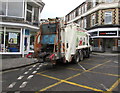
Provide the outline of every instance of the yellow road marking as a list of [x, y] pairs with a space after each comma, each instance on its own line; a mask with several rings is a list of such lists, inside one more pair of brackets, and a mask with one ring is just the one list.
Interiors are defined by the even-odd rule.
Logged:
[[95, 66], [94, 67], [87, 70], [85, 71], [89, 71], [94, 69], [105, 64], [110, 62], [110, 60], [108, 61], [103, 63]]
[[41, 74], [46, 72], [50, 70], [45, 70], [39, 73], [41, 73]]
[[[120, 75], [107, 73], [98, 72], [92, 71], [86, 71], [88, 72], [101, 74], [112, 76], [116, 76], [116, 77], [120, 76]], [[70, 68], [66, 68], [68, 69], [78, 71], [82, 70], [80, 69]]]
[[79, 70], [84, 71], [82, 69], [70, 68], [66, 68], [68, 69], [77, 71], [81, 71]]
[[50, 78], [56, 80], [61, 81], [63, 79], [60, 79], [50, 76], [44, 74], [38, 73], [36, 74], [39, 75]]
[[53, 87], [62, 83], [61, 81], [59, 82], [58, 82], [47, 87], [40, 90], [38, 90], [40, 91], [35, 93], [37, 93], [41, 92]]
[[[80, 75], [82, 75], [80, 73], [70, 77], [64, 80], [60, 79], [50, 76], [39, 73], [36, 74], [40, 75], [53, 79], [60, 81], [47, 87], [40, 90], [39, 89], [39, 93], [40, 91], [44, 91], [57, 85], [64, 82], [65, 83], [66, 83], [77, 86], [81, 87], [92, 90], [96, 91], [100, 91], [103, 92], [103, 90], [98, 89], [86, 86], [82, 85], [72, 82], [66, 81], [68, 80]], [[89, 71], [96, 68], [109, 62], [111, 61], [108, 61], [102, 64], [100, 64], [92, 68], [82, 72], [82, 73], [86, 72], [90, 72]], [[74, 68], [74, 70], [75, 70], [75, 69]]]
[[[86, 63], [87, 62], [83, 63], [80, 64], [82, 64], [93, 65], [93, 66], [98, 64]], [[103, 66], [105, 66], [116, 67], [120, 67], [120, 66], [117, 66], [107, 65], [107, 64]]]
[[44, 91], [57, 85], [64, 82], [65, 83], [66, 83], [77, 86], [88, 89], [96, 91], [99, 91], [104, 92], [102, 90], [90, 87], [83, 85], [78, 84], [73, 82], [67, 81], [68, 80], [72, 78], [80, 75], [80, 73], [70, 77], [64, 80], [60, 79], [50, 76], [38, 73], [37, 74], [39, 75], [50, 78], [56, 80], [60, 81], [47, 87], [40, 90], [39, 91], [39, 92]]
[[96, 91], [99, 91], [103, 92], [103, 90], [98, 89], [86, 86], [82, 85], [72, 82], [64, 80], [61, 80], [65, 83], [66, 83], [77, 86], [88, 89]]
[[113, 74], [107, 73], [97, 72], [93, 71], [89, 71], [89, 72], [94, 73], [102, 74], [106, 75], [119, 77], [120, 75]]
[[79, 73], [73, 76], [69, 77], [66, 79], [64, 80], [68, 80], [78, 76], [82, 74]]
[[117, 87], [120, 82], [120, 77], [111, 87], [109, 90], [106, 91], [111, 91], [115, 88]]

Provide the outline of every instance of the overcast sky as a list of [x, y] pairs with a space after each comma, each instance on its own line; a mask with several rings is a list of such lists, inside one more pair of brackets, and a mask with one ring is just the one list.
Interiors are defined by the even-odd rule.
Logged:
[[72, 10], [82, 3], [82, 2], [86, 0], [42, 0], [45, 4], [45, 5], [41, 14], [41, 18], [43, 19], [46, 18], [44, 19], [48, 18], [63, 17], [67, 14]]

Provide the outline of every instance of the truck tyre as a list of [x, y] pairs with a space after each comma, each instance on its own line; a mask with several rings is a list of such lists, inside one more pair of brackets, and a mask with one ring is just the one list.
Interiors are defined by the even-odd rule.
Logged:
[[90, 57], [90, 53], [89, 49], [87, 50], [86, 51], [86, 58], [89, 58]]
[[80, 55], [79, 58], [80, 56], [80, 61], [82, 61], [84, 57], [83, 52], [82, 50], [79, 51]]
[[75, 56], [73, 60], [74, 63], [79, 63], [80, 61], [80, 55], [79, 51], [78, 51]]

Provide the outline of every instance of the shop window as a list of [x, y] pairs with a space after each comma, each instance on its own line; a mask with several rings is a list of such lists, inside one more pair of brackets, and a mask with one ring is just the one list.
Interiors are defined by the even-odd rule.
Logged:
[[3, 52], [4, 50], [4, 33], [3, 28], [0, 28], [0, 52]]
[[[8, 29], [7, 27], [5, 35], [5, 52], [20, 52], [20, 30], [16, 29]], [[19, 31], [19, 32], [18, 33], [18, 31]]]
[[98, 40], [96, 39], [93, 40], [93, 45], [94, 47], [98, 47]]
[[[30, 35], [30, 50], [34, 50], [34, 41], [37, 33], [35, 32], [31, 32]], [[40, 41], [39, 40], [39, 42], [40, 42]]]
[[112, 12], [111, 11], [107, 11], [106, 13], [105, 11], [105, 24], [112, 24]]

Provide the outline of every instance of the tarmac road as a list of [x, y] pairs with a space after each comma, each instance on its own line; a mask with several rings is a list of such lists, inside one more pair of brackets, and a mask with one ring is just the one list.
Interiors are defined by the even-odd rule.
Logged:
[[37, 63], [37, 64], [23, 68], [16, 69], [3, 72], [2, 75], [2, 85], [3, 93], [7, 92], [18, 93], [22, 93], [26, 92], [37, 93], [44, 91], [53, 93], [55, 92], [55, 93], [59, 91], [63, 93], [63, 91], [70, 92], [70, 93], [79, 92], [81, 91], [81, 93], [84, 91], [84, 92], [93, 91], [103, 92], [104, 91], [113, 91], [120, 92], [118, 89], [118, 86], [120, 82], [120, 77], [119, 79], [120, 74], [118, 72], [119, 67], [120, 69], [120, 65], [118, 65], [118, 57], [116, 56], [109, 56], [95, 55], [91, 55], [91, 57], [85, 59], [78, 64], [71, 63], [67, 64], [61, 64], [59, 63], [56, 67], [52, 67], [51, 65]]

